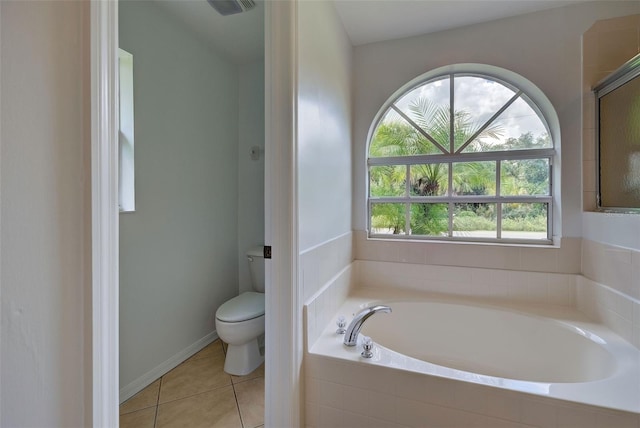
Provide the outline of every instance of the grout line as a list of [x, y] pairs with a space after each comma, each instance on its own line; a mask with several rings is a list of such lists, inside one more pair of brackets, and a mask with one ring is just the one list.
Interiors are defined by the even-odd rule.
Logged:
[[[235, 384], [234, 379], [232, 375], [229, 375], [229, 377], [234, 395], [234, 397], [239, 418], [241, 422], [241, 427], [245, 428], [245, 424], [243, 420], [238, 401], [237, 394], [235, 388]], [[217, 339], [220, 340], [223, 355], [226, 360], [226, 351], [224, 343], [221, 339]]]
[[158, 393], [156, 402], [154, 420], [154, 425], [153, 423], [154, 428], [155, 428], [157, 424], [157, 420], [159, 407], [159, 401], [162, 387], [163, 379], [164, 376], [160, 377], [160, 384], [158, 389]]
[[232, 382], [232, 386], [237, 409], [241, 424], [243, 428], [246, 428], [241, 414], [237, 396], [234, 384]]

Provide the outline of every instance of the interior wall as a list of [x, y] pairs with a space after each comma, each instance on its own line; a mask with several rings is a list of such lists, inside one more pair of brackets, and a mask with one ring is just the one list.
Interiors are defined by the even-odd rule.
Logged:
[[352, 47], [332, 3], [328, 2], [300, 2], [298, 20], [298, 169], [299, 249], [303, 252], [351, 231], [351, 81]]
[[[238, 145], [238, 264], [239, 292], [250, 291], [252, 287], [246, 255], [247, 251], [254, 247], [264, 245], [264, 197], [265, 191], [264, 148], [265, 132], [264, 121], [265, 113], [264, 108], [265, 102], [264, 61], [239, 66], [238, 80], [239, 84]], [[251, 149], [256, 146], [259, 150], [258, 159], [251, 158]]]
[[85, 426], [85, 397], [90, 381], [86, 381], [85, 356], [92, 346], [83, 340], [90, 337], [90, 312], [85, 313], [91, 264], [86, 225], [90, 224], [86, 188], [90, 185], [89, 172], [83, 165], [89, 145], [83, 125], [86, 73], [86, 2], [6, 2], [0, 3], [1, 120], [0, 177], [2, 203], [0, 209], [0, 279], [1, 289], [0, 378], [0, 427]]
[[[303, 2], [298, 2], [297, 29], [298, 33], [297, 46], [297, 104], [298, 238], [299, 259], [298, 270], [297, 294], [302, 297], [301, 304], [307, 301], [329, 281], [347, 270], [352, 258], [351, 208], [352, 144], [352, 47], [332, 2]], [[300, 349], [294, 349], [296, 361], [302, 361], [303, 340], [299, 340]], [[303, 380], [298, 385], [303, 404]], [[302, 307], [298, 307], [298, 318], [302, 321]], [[316, 321], [307, 318], [307, 323]]]
[[[482, 63], [504, 68], [516, 72], [532, 82], [547, 95], [559, 116], [561, 135], [562, 237], [578, 237], [582, 235], [581, 192], [575, 190], [581, 188], [581, 35], [598, 19], [634, 13], [638, 8], [638, 2], [599, 1], [558, 8], [437, 33], [397, 40], [370, 44], [356, 47], [354, 59], [355, 116], [354, 121], [354, 230], [366, 231], [367, 218], [366, 201], [366, 146], [368, 132], [375, 115], [386, 100], [399, 88], [412, 79], [434, 68], [457, 63]], [[480, 246], [477, 252], [484, 251]]]
[[133, 54], [134, 72], [136, 193], [136, 212], [120, 214], [120, 384], [123, 388], [215, 331], [215, 309], [238, 292], [237, 228], [238, 222], [238, 85], [237, 68], [214, 53], [182, 24], [153, 2], [121, 2], [120, 7], [120, 46]]

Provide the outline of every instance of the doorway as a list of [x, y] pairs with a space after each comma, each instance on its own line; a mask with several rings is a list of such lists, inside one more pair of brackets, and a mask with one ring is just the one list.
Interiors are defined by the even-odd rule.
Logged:
[[[295, 145], [294, 130], [295, 104], [293, 96], [295, 92], [294, 68], [295, 60], [295, 2], [265, 2], [266, 53], [265, 59], [266, 105], [265, 239], [275, 250], [274, 257], [267, 265], [266, 327], [267, 331], [266, 356], [266, 426], [295, 426], [300, 424], [299, 378], [301, 341], [300, 308], [297, 292], [297, 240], [294, 162]], [[117, 426], [119, 397], [118, 332], [118, 261], [117, 152], [115, 144], [118, 126], [116, 105], [117, 94], [118, 2], [91, 2], [91, 8], [92, 188], [92, 236], [93, 310], [91, 379], [93, 422], [95, 426]]]

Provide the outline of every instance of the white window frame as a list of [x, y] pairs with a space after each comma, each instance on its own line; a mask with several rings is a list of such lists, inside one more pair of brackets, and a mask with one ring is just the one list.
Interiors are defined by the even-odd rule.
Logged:
[[118, 188], [119, 196], [119, 210], [121, 213], [126, 212], [135, 212], [135, 173], [134, 150], [134, 91], [133, 68], [133, 55], [119, 47], [118, 54], [119, 78], [119, 97], [118, 101], [119, 111], [119, 140], [118, 148], [119, 160], [118, 164], [119, 172]]
[[[382, 106], [373, 122], [368, 135], [366, 159], [367, 164], [366, 183], [367, 229], [369, 239], [437, 241], [479, 242], [524, 245], [552, 245], [559, 241], [560, 227], [554, 220], [554, 213], [559, 213], [559, 184], [553, 182], [559, 178], [559, 129], [557, 116], [551, 104], [541, 91], [526, 79], [509, 71], [490, 66], [475, 64], [447, 66], [430, 72], [413, 80], [401, 88]], [[394, 106], [397, 101], [416, 88], [447, 77], [451, 80], [450, 108], [454, 110], [454, 78], [462, 76], [479, 77], [497, 82], [514, 91], [514, 97], [489, 119], [485, 125], [489, 125], [496, 118], [516, 99], [521, 96], [539, 116], [546, 128], [552, 144], [552, 148], [487, 152], [462, 152], [473, 138], [454, 151], [452, 140], [448, 153], [390, 157], [370, 157], [369, 152], [370, 146], [378, 126], [389, 110], [393, 109], [411, 124], [411, 120]], [[372, 205], [377, 203], [396, 203], [405, 204], [405, 230], [410, 231], [410, 204], [415, 203], [433, 203], [448, 204], [448, 236], [436, 236], [404, 234], [381, 234], [372, 232], [371, 215]], [[500, 195], [500, 168], [502, 160], [547, 159], [549, 166], [549, 195], [511, 196]], [[519, 239], [502, 237], [502, 219], [501, 206], [507, 203], [547, 203], [547, 239]], [[496, 161], [496, 195], [461, 196], [452, 194], [452, 167], [455, 162]], [[453, 219], [454, 205], [461, 203], [481, 203], [496, 204], [496, 238], [466, 237], [453, 236]], [[412, 196], [408, 188], [410, 184], [410, 165], [447, 164], [449, 184], [446, 196]], [[370, 167], [375, 166], [403, 166], [407, 166], [406, 171], [407, 176], [405, 196], [373, 197], [370, 192]]]

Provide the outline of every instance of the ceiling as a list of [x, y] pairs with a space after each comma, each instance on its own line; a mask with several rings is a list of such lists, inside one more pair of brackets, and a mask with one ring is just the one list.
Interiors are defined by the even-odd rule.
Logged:
[[498, 19], [582, 2], [587, 0], [334, 0], [338, 13], [353, 44], [358, 45], [430, 33]]
[[226, 57], [235, 64], [244, 64], [254, 62], [264, 57], [264, 5], [262, 1], [256, 1], [256, 7], [248, 11], [234, 15], [222, 16], [204, 0], [156, 0], [156, 3], [194, 30], [201, 40], [209, 44], [216, 51]]
[[[435, 32], [551, 8], [559, 7], [591, 0], [300, 0], [304, 1], [333, 1], [351, 42], [356, 46], [369, 43], [406, 37]], [[167, 1], [155, 0], [159, 5], [192, 28], [202, 39], [233, 62], [238, 64], [251, 63], [264, 57], [264, 1], [279, 1], [277, 0], [256, 0], [256, 7], [250, 11], [228, 16], [219, 15], [205, 0], [175, 0]]]

